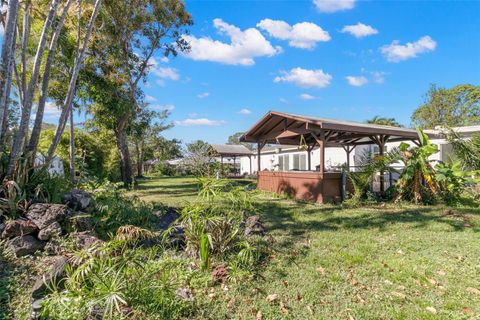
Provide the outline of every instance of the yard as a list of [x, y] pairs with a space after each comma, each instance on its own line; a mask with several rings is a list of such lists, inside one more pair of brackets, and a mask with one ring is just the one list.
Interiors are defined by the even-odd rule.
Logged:
[[[200, 312], [198, 318], [224, 319], [228, 318], [253, 319], [474, 319], [480, 316], [480, 236], [480, 209], [467, 207], [455, 208], [451, 214], [445, 214], [442, 206], [421, 206], [388, 204], [356, 209], [343, 209], [339, 206], [319, 205], [291, 201], [269, 194], [258, 194], [256, 198], [258, 211], [266, 228], [267, 236], [272, 236], [274, 253], [265, 269], [260, 271], [258, 277], [241, 283], [232, 282], [223, 287], [216, 286], [205, 296], [211, 307]], [[149, 202], [160, 202], [177, 207], [181, 207], [196, 197], [195, 178], [152, 178], [140, 182], [136, 195]]]

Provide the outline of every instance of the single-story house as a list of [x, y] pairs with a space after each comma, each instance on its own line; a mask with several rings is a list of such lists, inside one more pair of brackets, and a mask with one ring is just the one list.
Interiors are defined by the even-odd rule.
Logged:
[[[402, 142], [413, 144], [418, 143], [417, 130], [387, 126], [296, 115], [272, 111], [266, 115], [242, 136], [241, 140], [246, 142], [257, 143], [258, 149], [255, 155], [240, 158], [240, 170], [241, 174], [250, 173], [257, 173], [259, 188], [277, 192], [282, 192], [289, 188], [294, 189], [295, 197], [322, 202], [343, 195], [345, 186], [341, 187], [341, 166], [347, 166], [352, 170], [356, 170], [360, 164], [360, 159], [366, 154], [381, 154], [397, 146]], [[425, 130], [432, 142], [438, 144], [440, 152], [432, 156], [432, 160], [447, 161], [453, 156], [452, 147], [443, 137], [441, 128], [434, 130]], [[383, 192], [397, 177], [379, 175], [373, 188]], [[480, 126], [453, 128], [462, 137], [469, 138], [472, 134], [480, 132]], [[330, 191], [326, 192], [327, 183]]]

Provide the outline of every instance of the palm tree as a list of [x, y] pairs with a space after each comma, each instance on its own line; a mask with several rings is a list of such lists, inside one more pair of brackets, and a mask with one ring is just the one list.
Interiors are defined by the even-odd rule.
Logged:
[[391, 118], [381, 117], [377, 115], [378, 116], [375, 116], [371, 119], [367, 120], [366, 123], [373, 124], [384, 125], [398, 127], [402, 127], [402, 125], [397, 122], [394, 118]]

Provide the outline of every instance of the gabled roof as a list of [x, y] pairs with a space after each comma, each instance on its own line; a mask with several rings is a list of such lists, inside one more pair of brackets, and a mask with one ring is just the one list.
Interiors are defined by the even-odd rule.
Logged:
[[217, 155], [222, 156], [231, 156], [229, 157], [238, 156], [251, 155], [254, 153], [253, 152], [243, 145], [236, 145], [222, 144], [224, 145], [218, 144], [211, 144], [212, 149], [214, 150]]
[[355, 145], [376, 143], [379, 139], [391, 141], [414, 140], [418, 140], [418, 135], [416, 130], [405, 128], [356, 122], [299, 115], [273, 111], [270, 111], [242, 136], [240, 140], [246, 142], [257, 142], [273, 144], [299, 145], [304, 140], [307, 144], [314, 143], [317, 135], [324, 134], [327, 146]]

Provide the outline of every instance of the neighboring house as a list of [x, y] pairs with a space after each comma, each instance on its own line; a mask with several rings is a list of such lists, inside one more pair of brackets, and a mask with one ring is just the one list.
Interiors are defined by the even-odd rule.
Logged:
[[[263, 148], [261, 154], [261, 166], [260, 170], [277, 171], [307, 171], [307, 151], [300, 151], [298, 146], [286, 145], [270, 145]], [[346, 164], [346, 153], [343, 148], [325, 148], [325, 166], [327, 171], [339, 170], [341, 166]], [[454, 156], [452, 146], [444, 139], [432, 139], [431, 142], [437, 144], [439, 148], [439, 152], [431, 156], [431, 160], [442, 162], [447, 162]], [[354, 170], [359, 166], [362, 155], [367, 153], [374, 154], [379, 154], [378, 145], [361, 145], [356, 147], [350, 154], [350, 159], [351, 169]], [[246, 174], [250, 173], [250, 164], [253, 173], [258, 172], [257, 155], [255, 152], [251, 157], [240, 157], [240, 174]], [[469, 139], [474, 133], [480, 133], [480, 126], [468, 126], [464, 127], [452, 128], [459, 136], [465, 139]], [[312, 170], [318, 170], [320, 163], [320, 151], [318, 147], [311, 151]], [[387, 152], [400, 145], [401, 142], [387, 142], [384, 151]], [[426, 130], [425, 133], [440, 134], [445, 133], [445, 129], [439, 128], [433, 130]], [[414, 145], [410, 140], [405, 142]], [[400, 162], [397, 166], [401, 166]]]

